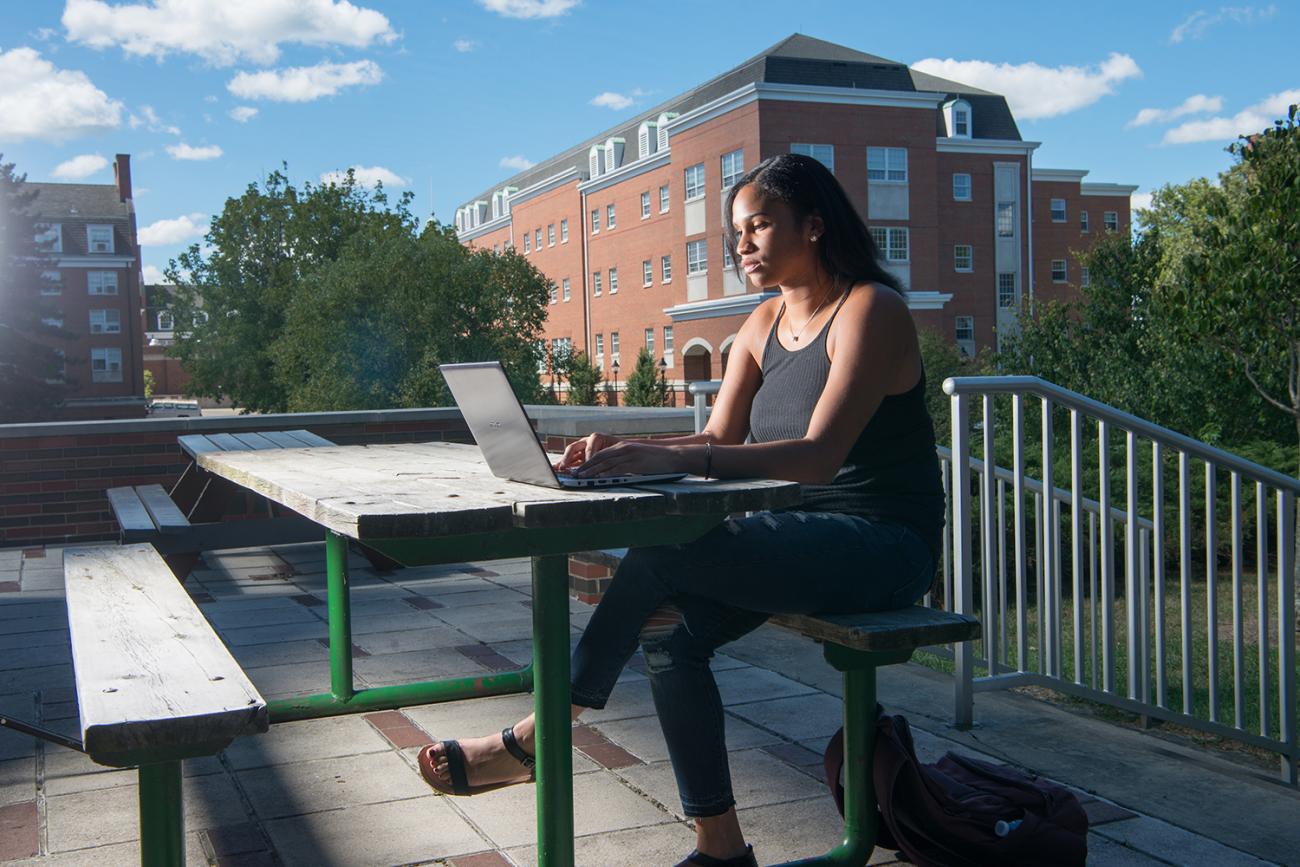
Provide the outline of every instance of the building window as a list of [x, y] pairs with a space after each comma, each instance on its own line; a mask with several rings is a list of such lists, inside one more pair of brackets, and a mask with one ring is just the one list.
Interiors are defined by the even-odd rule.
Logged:
[[671, 255], [665, 255], [661, 257], [661, 283], [667, 283], [671, 282], [672, 276]]
[[493, 251], [494, 255], [500, 255], [500, 244], [493, 244]]
[[1051, 262], [1051, 278], [1053, 282], [1061, 283], [1067, 281], [1067, 267], [1065, 259], [1053, 259]]
[[609, 292], [611, 295], [618, 293], [618, 272], [616, 267], [609, 269]]
[[531, 235], [527, 232], [523, 232], [523, 252], [526, 254], [531, 252]]
[[534, 248], [540, 251], [542, 247], [542, 231], [540, 227], [535, 230], [534, 237]]
[[974, 343], [975, 337], [973, 316], [955, 316], [955, 339], [964, 354], [970, 356], [974, 354]]
[[547, 225], [547, 240], [548, 246], [554, 246], [556, 241], [555, 226], [553, 223]]
[[600, 209], [593, 209], [591, 212], [591, 232], [594, 234], [600, 231]]
[[561, 295], [563, 302], [569, 302], [571, 299], [571, 286], [569, 278], [563, 278], [561, 286]]
[[1091, 283], [1090, 278], [1090, 272], [1088, 267], [1084, 266], [1080, 268], [1080, 286], [1085, 288], [1090, 287]]
[[610, 229], [615, 228], [616, 224], [616, 210], [615, 205], [611, 203], [606, 208], [606, 227]]
[[968, 272], [973, 270], [973, 245], [955, 245], [953, 249], [954, 266], [954, 270], [962, 272]]
[[594, 339], [595, 361], [598, 368], [603, 367], [604, 355], [604, 341], [603, 334], [596, 334]]
[[41, 285], [40, 294], [46, 296], [54, 296], [62, 294], [62, 279], [61, 272], [57, 270], [51, 270], [49, 271], [43, 271], [41, 275]]
[[593, 295], [598, 296], [602, 295], [602, 274], [599, 270], [592, 273], [593, 283]]
[[35, 236], [35, 242], [42, 247], [44, 252], [62, 252], [62, 224], [54, 224], [36, 224], [40, 230]]
[[118, 295], [118, 276], [116, 272], [106, 271], [88, 271], [87, 276], [88, 295]]
[[907, 151], [903, 148], [867, 147], [868, 179], [872, 181], [907, 182], [908, 178], [907, 169]]
[[649, 190], [641, 193], [640, 197], [641, 209], [641, 214], [642, 220], [651, 216], [651, 204]]
[[653, 274], [652, 261], [649, 259], [643, 261], [643, 286], [648, 287], [652, 285], [653, 281]]
[[1080, 210], [1080, 231], [1084, 233], [1089, 232], [1089, 213], [1085, 210]]
[[1065, 222], [1067, 218], [1066, 209], [1066, 200], [1062, 198], [1052, 198], [1050, 201], [1050, 214], [1052, 222]]
[[1000, 308], [1012, 308], [1016, 306], [1016, 274], [1003, 272], [997, 275], [997, 303]]
[[734, 267], [734, 260], [731, 247], [724, 238], [722, 246], [723, 252], [723, 265], [724, 269], [729, 269]]
[[970, 201], [972, 197], [972, 190], [971, 175], [968, 173], [954, 173], [952, 177], [952, 195], [954, 200], [961, 201]]
[[619, 332], [613, 331], [610, 335], [610, 348], [611, 362], [618, 362], [620, 359], [620, 341]]
[[1006, 202], [998, 202], [996, 209], [996, 226], [997, 236], [1007, 238], [1014, 237], [1015, 231], [1015, 208], [1014, 203]]
[[555, 304], [558, 302], [558, 287], [552, 282], [549, 289], [549, 304]]
[[157, 315], [157, 326], [159, 331], [173, 331], [175, 322], [173, 312], [166, 310], [161, 310]]
[[655, 354], [655, 331], [653, 327], [648, 327], [644, 329], [644, 344], [647, 351], [653, 358]]
[[810, 157], [819, 161], [834, 174], [834, 145], [824, 144], [792, 143], [789, 151], [794, 154], [799, 154]]
[[566, 218], [561, 220], [560, 227], [561, 243], [568, 243], [569, 237], [568, 220]]
[[873, 240], [877, 246], [881, 257], [887, 262], [906, 262], [910, 260], [909, 228], [903, 227], [871, 227], [869, 231]]
[[91, 348], [92, 382], [122, 382], [122, 352], [120, 348]]
[[674, 350], [673, 335], [673, 330], [672, 326], [664, 326], [663, 330], [664, 358], [670, 367], [672, 364], [672, 358]]
[[728, 190], [744, 175], [744, 158], [743, 149], [738, 149], [721, 156], [722, 187], [724, 191]]
[[88, 225], [87, 230], [88, 245], [87, 249], [89, 253], [106, 253], [110, 254], [114, 252], [113, 233], [111, 226], [103, 225]]
[[120, 311], [116, 309], [90, 309], [89, 315], [90, 330], [92, 334], [111, 333], [121, 333], [121, 327]]
[[702, 239], [687, 243], [687, 271], [688, 275], [707, 272], [707, 251], [706, 240]]
[[963, 102], [956, 102], [953, 107], [953, 137], [960, 137], [969, 138], [971, 134], [970, 129], [970, 108]]
[[669, 184], [664, 184], [659, 189], [659, 205], [660, 213], [667, 213], [669, 209], [670, 199]]
[[691, 201], [704, 195], [705, 173], [704, 164], [700, 163], [687, 168], [684, 173], [685, 181], [685, 201]]
[[1117, 231], [1119, 227], [1118, 214], [1116, 211], [1104, 211], [1103, 216], [1103, 220], [1104, 228], [1108, 231]]

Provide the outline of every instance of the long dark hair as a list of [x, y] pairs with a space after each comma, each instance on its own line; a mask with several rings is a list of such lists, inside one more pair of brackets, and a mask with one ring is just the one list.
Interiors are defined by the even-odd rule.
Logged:
[[764, 160], [735, 183], [728, 192], [725, 210], [725, 243], [730, 251], [738, 278], [744, 283], [740, 256], [736, 253], [737, 235], [731, 216], [735, 198], [741, 188], [751, 184], [765, 198], [779, 200], [788, 205], [800, 221], [814, 213], [821, 217], [824, 227], [817, 244], [822, 266], [836, 281], [850, 286], [863, 282], [878, 282], [904, 295], [904, 290], [897, 278], [879, 264], [880, 251], [837, 179], [820, 161], [805, 155], [785, 153]]

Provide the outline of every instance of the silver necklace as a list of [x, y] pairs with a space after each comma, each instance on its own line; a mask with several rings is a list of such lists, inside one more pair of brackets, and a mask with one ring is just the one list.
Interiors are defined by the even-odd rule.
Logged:
[[800, 336], [824, 306], [829, 299], [832, 293], [828, 293], [799, 330], [795, 332], [792, 326], [787, 319], [787, 326], [794, 342], [799, 342]]

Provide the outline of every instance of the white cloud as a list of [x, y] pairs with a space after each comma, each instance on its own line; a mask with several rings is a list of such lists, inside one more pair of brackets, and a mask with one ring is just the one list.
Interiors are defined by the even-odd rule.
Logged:
[[1150, 192], [1136, 192], [1131, 195], [1131, 209], [1134, 210], [1150, 208], [1152, 201], [1154, 195]]
[[607, 91], [599, 94], [590, 100], [590, 105], [601, 107], [606, 107], [615, 110], [622, 110], [632, 105], [633, 99], [627, 95]]
[[258, 114], [258, 108], [247, 106], [238, 106], [231, 109], [229, 113], [230, 117], [240, 123], [246, 123]]
[[176, 126], [164, 123], [151, 106], [142, 104], [138, 114], [132, 113], [129, 117], [128, 122], [131, 128], [136, 129], [144, 125], [151, 132], [162, 132], [177, 136], [181, 135], [181, 130]]
[[1260, 8], [1251, 6], [1237, 7], [1220, 7], [1217, 11], [1212, 13], [1205, 10], [1196, 10], [1171, 31], [1169, 38], [1170, 43], [1178, 44], [1189, 38], [1200, 39], [1208, 29], [1226, 21], [1249, 24], [1257, 20], [1268, 20], [1278, 11], [1275, 3], [1268, 6]]
[[219, 158], [223, 153], [222, 149], [217, 145], [195, 147], [184, 143], [169, 145], [164, 148], [175, 160], [201, 161]]
[[1230, 142], [1238, 136], [1259, 132], [1272, 125], [1274, 121], [1285, 116], [1289, 105], [1300, 102], [1300, 88], [1274, 93], [1263, 100], [1240, 111], [1231, 117], [1215, 117], [1203, 120], [1189, 121], [1168, 130], [1162, 138], [1162, 144], [1181, 144], [1208, 141]]
[[457, 52], [464, 53], [468, 53], [474, 51], [479, 45], [478, 41], [462, 38], [454, 41], [453, 46]]
[[[355, 164], [351, 168], [357, 186], [369, 188], [380, 182], [387, 188], [399, 188], [409, 185], [410, 180], [399, 175], [389, 169], [379, 166], [367, 167]], [[322, 173], [320, 180], [322, 184], [332, 184], [340, 185], [346, 180], [346, 171], [339, 170]]]
[[255, 2], [231, 2], [227, 0], [159, 0], [111, 5], [103, 0], [68, 0], [62, 18], [69, 40], [100, 49], [119, 45], [126, 54], [162, 58], [174, 52], [195, 54], [214, 64], [224, 66], [243, 60], [266, 65], [279, 59], [279, 45], [291, 43], [317, 46], [338, 45], [363, 48], [375, 42], [390, 42], [397, 38], [386, 17], [377, 11], [356, 6], [346, 0], [262, 0]]
[[1218, 111], [1222, 109], [1223, 101], [1221, 97], [1212, 97], [1201, 94], [1196, 94], [1189, 97], [1176, 107], [1164, 109], [1158, 108], [1142, 108], [1138, 113], [1126, 126], [1130, 128], [1146, 125], [1157, 122], [1169, 122], [1183, 116]]
[[508, 18], [527, 19], [556, 17], [564, 14], [580, 4], [581, 0], [478, 0], [479, 4], [487, 10]]
[[149, 285], [164, 284], [168, 282], [166, 277], [162, 270], [153, 265], [145, 265], [143, 268], [143, 279], [144, 283]]
[[17, 142], [27, 138], [58, 142], [119, 127], [121, 121], [122, 103], [111, 99], [93, 84], [83, 72], [58, 69], [32, 48], [20, 47], [6, 52], [0, 51], [0, 140]]
[[178, 244], [199, 238], [208, 232], [207, 215], [202, 213], [193, 213], [172, 219], [163, 219], [139, 229], [138, 236], [139, 243], [143, 246], [162, 246]]
[[383, 79], [383, 72], [377, 64], [369, 59], [350, 63], [338, 64], [323, 62], [311, 67], [296, 67], [252, 73], [240, 72], [228, 83], [228, 90], [236, 96], [247, 99], [262, 99], [286, 102], [306, 102], [335, 94], [345, 87], [376, 84]]
[[514, 155], [501, 158], [498, 165], [502, 168], [510, 168], [520, 170], [525, 170], [533, 167], [536, 163], [521, 155]]
[[1115, 85], [1124, 80], [1143, 75], [1138, 64], [1127, 54], [1112, 53], [1100, 65], [1045, 67], [1033, 62], [1018, 64], [997, 64], [985, 61], [929, 58], [916, 62], [913, 67], [923, 72], [995, 92], [1005, 96], [1014, 115], [1019, 119], [1048, 118], [1081, 109], [1112, 93]]
[[83, 154], [61, 163], [51, 172], [54, 178], [62, 180], [77, 180], [85, 178], [102, 170], [109, 165], [109, 161], [103, 156], [96, 154]]

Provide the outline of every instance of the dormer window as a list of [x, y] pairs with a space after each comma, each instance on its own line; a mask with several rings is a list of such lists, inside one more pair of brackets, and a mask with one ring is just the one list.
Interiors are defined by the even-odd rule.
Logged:
[[35, 236], [35, 241], [44, 251], [57, 253], [62, 252], [62, 229], [61, 224], [56, 223], [52, 224], [38, 224], [39, 231]]
[[972, 128], [973, 124], [971, 108], [969, 103], [961, 98], [949, 102], [944, 105], [945, 119], [950, 138], [972, 138]]
[[638, 130], [638, 159], [643, 159], [657, 152], [659, 146], [658, 129], [657, 123], [653, 121], [646, 121], [641, 123]]
[[110, 254], [114, 253], [113, 233], [112, 226], [106, 225], [88, 225], [87, 230], [87, 249], [89, 253], [105, 253]]
[[667, 124], [672, 120], [678, 116], [678, 112], [664, 112], [659, 115], [657, 122], [658, 150], [661, 151], [668, 149], [669, 145], [669, 137], [667, 128]]
[[605, 172], [612, 171], [620, 167], [623, 161], [625, 145], [625, 140], [621, 138], [611, 138], [606, 140], [604, 147], [605, 151]]
[[605, 153], [605, 148], [600, 145], [592, 145], [589, 151], [589, 177], [594, 178], [604, 174], [606, 170]]

